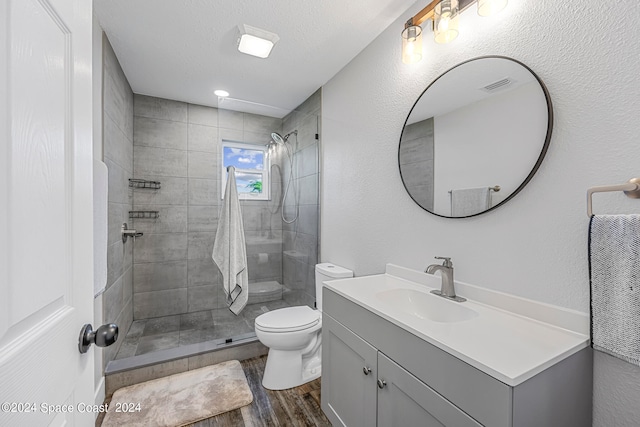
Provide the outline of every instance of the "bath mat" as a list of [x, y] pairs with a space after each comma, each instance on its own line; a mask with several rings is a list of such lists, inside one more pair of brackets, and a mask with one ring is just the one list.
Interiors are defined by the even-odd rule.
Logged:
[[254, 400], [240, 364], [236, 359], [203, 368], [169, 376], [122, 388], [116, 391], [108, 407], [108, 411], [102, 424], [103, 427], [125, 426], [129, 427], [142, 426], [175, 427], [187, 425], [249, 404]]

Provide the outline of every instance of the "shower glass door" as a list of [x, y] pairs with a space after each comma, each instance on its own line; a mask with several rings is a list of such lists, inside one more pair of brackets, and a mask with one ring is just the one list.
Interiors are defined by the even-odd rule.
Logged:
[[[115, 363], [150, 354], [172, 358], [255, 340], [254, 319], [261, 314], [276, 309], [296, 305], [315, 305], [315, 282], [314, 267], [318, 260], [319, 164], [319, 136], [320, 90], [292, 112], [275, 117], [200, 106], [135, 95], [135, 123], [143, 123], [134, 134], [134, 178], [160, 182], [160, 189], [133, 188], [133, 211], [158, 211], [158, 219], [132, 219], [129, 227], [145, 234], [135, 241], [133, 249], [133, 323], [122, 339]], [[266, 151], [269, 158], [268, 197], [264, 200], [245, 198], [241, 203], [246, 244], [249, 285], [249, 301], [237, 317], [227, 307], [221, 275], [211, 258], [223, 193], [222, 173], [226, 161], [222, 146], [226, 142], [250, 144]], [[152, 117], [140, 105], [149, 104], [149, 99], [158, 100], [152, 105], [165, 104], [187, 108], [184, 123]], [[176, 148], [157, 148], [157, 135], [173, 127], [186, 129], [186, 145]], [[290, 135], [284, 145], [272, 144], [272, 132]], [[252, 158], [236, 155], [235, 161], [249, 165]]]

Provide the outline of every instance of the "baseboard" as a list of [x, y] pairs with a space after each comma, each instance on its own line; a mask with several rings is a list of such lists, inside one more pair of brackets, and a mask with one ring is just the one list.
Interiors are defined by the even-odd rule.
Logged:
[[[96, 405], [101, 405], [104, 403], [105, 397], [105, 377], [101, 375], [100, 380], [95, 389], [94, 396], [94, 401]], [[95, 415], [96, 419], [98, 417], [100, 413], [96, 411]]]

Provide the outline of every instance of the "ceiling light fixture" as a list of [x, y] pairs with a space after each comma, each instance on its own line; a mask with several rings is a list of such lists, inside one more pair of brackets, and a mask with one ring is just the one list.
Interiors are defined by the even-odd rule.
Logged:
[[238, 40], [238, 50], [243, 53], [262, 58], [267, 58], [275, 44], [279, 41], [278, 35], [274, 33], [244, 24], [238, 26], [240, 33]]
[[423, 9], [405, 23], [405, 27], [402, 33], [403, 46], [402, 55], [403, 62], [409, 64], [419, 62], [422, 57], [422, 25], [425, 21], [430, 20], [434, 33], [436, 43], [447, 43], [453, 41], [458, 35], [458, 18], [460, 13], [470, 7], [473, 3], [477, 3], [479, 16], [489, 16], [499, 12], [507, 6], [508, 0], [433, 0]]
[[228, 97], [230, 95], [229, 92], [228, 92], [224, 90], [215, 90], [214, 93], [216, 96], [221, 97]]

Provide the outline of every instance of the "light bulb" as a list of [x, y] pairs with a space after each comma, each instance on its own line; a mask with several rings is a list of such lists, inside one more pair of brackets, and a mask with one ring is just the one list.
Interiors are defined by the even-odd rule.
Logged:
[[478, 0], [478, 13], [480, 16], [487, 17], [496, 14], [504, 9], [508, 5], [508, 0]]
[[438, 31], [443, 32], [448, 30], [449, 26], [449, 22], [450, 22], [449, 18], [447, 18], [443, 17], [439, 22], [438, 29]]
[[409, 41], [406, 45], [406, 54], [410, 56], [414, 55], [415, 45], [413, 41]]

